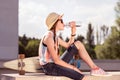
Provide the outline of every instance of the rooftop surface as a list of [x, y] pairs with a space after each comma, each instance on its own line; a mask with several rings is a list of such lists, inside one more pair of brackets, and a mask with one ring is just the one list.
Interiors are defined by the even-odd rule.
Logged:
[[[24, 75], [20, 75], [16, 73], [12, 74], [2, 74], [2, 76], [1, 80], [70, 80], [72, 79], [66, 77], [60, 76], [62, 77], [54, 76], [49, 76], [45, 75], [42, 73], [27, 73]], [[90, 77], [89, 72], [84, 72], [82, 73], [86, 75], [88, 79], [86, 80], [120, 80], [120, 72], [107, 72], [113, 76], [91, 76]]]

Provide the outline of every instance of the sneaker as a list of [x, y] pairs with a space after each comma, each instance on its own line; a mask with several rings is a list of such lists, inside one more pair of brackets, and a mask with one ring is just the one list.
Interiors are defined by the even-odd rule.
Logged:
[[90, 74], [93, 76], [111, 76], [111, 74], [109, 74], [102, 69], [101, 68], [97, 68], [92, 70], [91, 70]]

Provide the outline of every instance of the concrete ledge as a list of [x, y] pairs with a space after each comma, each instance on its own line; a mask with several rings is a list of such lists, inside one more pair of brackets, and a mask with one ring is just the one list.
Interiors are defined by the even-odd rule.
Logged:
[[1, 80], [71, 80], [71, 79], [66, 77], [60, 76], [61, 77], [55, 76], [49, 76], [45, 75], [42, 73], [28, 73], [24, 75], [12, 74], [3, 74]]
[[[42, 73], [26, 73], [25, 75], [11, 74], [2, 74], [2, 76], [1, 80], [73, 80], [71, 79], [66, 77], [60, 76], [61, 77], [55, 76], [49, 76], [45, 75]], [[97, 77], [95, 76], [91, 76], [90, 77], [89, 72], [84, 72], [82, 73], [86, 75], [88, 79], [86, 80], [120, 80], [120, 72], [107, 72], [111, 74], [113, 75], [111, 76], [103, 76], [99, 77], [101, 76]]]

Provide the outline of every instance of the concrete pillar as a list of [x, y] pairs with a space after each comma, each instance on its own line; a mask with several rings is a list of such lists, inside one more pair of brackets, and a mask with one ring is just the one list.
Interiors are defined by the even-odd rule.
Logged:
[[0, 60], [8, 60], [17, 58], [18, 50], [18, 0], [0, 0]]

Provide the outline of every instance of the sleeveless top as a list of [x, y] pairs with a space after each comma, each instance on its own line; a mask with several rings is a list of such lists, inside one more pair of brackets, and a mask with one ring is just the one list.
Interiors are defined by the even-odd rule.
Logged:
[[45, 34], [42, 39], [39, 46], [39, 61], [40, 65], [44, 65], [50, 62], [53, 62], [53, 60], [50, 54], [47, 49], [47, 45], [43, 43], [44, 37], [45, 39], [46, 34]]

